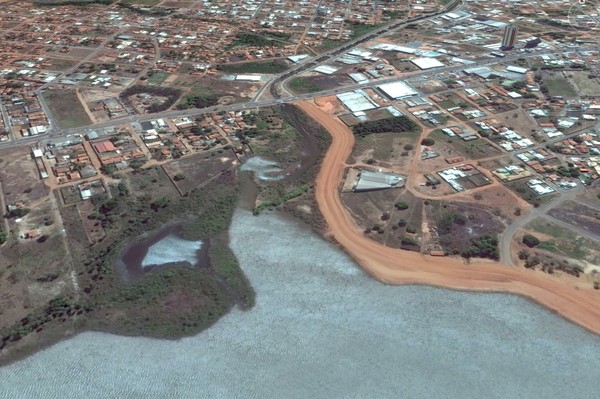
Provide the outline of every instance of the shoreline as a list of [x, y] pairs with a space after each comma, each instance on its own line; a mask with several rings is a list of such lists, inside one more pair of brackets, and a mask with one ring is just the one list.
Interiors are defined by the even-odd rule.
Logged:
[[326, 154], [317, 177], [315, 187], [317, 204], [328, 225], [327, 235], [345, 252], [360, 265], [363, 270], [382, 283], [393, 285], [423, 285], [460, 291], [504, 293], [519, 295], [532, 301], [561, 316], [574, 324], [600, 336], [600, 293], [591, 289], [583, 289], [550, 276], [537, 274], [536, 272], [509, 266], [496, 262], [474, 262], [467, 265], [457, 259], [448, 257], [438, 258], [384, 246], [364, 236], [341, 202], [338, 187], [343, 175], [346, 160], [350, 154], [354, 145], [354, 135], [342, 122], [324, 111], [313, 102], [301, 101], [295, 104], [325, 128], [332, 137], [332, 143]]

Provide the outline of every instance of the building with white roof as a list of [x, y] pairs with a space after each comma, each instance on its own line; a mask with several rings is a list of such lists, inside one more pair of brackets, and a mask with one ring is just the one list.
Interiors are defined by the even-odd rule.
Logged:
[[414, 58], [416, 59], [412, 59], [409, 61], [418, 67], [423, 70], [441, 67], [445, 66], [444, 65], [444, 64], [437, 60], [433, 58]]
[[418, 94], [416, 90], [411, 87], [407, 84], [401, 81], [396, 82], [388, 83], [378, 86], [378, 89], [382, 91], [385, 95], [392, 99], [400, 99], [413, 96]]

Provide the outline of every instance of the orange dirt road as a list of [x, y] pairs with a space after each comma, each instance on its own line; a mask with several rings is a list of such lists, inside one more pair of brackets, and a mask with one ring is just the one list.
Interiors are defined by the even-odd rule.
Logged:
[[354, 147], [354, 137], [350, 129], [338, 119], [325, 112], [312, 102], [303, 101], [295, 104], [301, 109], [325, 127], [332, 137], [332, 143], [326, 154], [316, 181], [316, 200], [328, 225], [330, 234], [341, 247], [351, 256], [371, 275], [382, 282], [390, 284], [420, 284], [460, 290], [503, 292], [517, 294], [528, 298], [561, 315], [572, 322], [600, 335], [600, 293], [592, 289], [579, 288], [570, 283], [542, 273], [521, 268], [512, 267], [492, 262], [486, 262], [466, 264], [455, 258], [426, 256], [418, 253], [387, 247], [367, 238], [353, 220], [341, 201], [338, 188], [343, 176], [346, 160]]

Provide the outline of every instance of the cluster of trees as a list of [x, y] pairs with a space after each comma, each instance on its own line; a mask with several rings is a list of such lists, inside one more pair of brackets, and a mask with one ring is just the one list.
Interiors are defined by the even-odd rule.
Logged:
[[536, 247], [536, 246], [540, 244], [540, 240], [535, 236], [530, 234], [525, 234], [522, 239], [523, 244], [524, 244], [530, 248]]
[[421, 142], [421, 145], [426, 146], [433, 146], [435, 144], [435, 140], [429, 137], [426, 137], [428, 138], [424, 138]]
[[466, 224], [468, 218], [464, 214], [456, 212], [447, 213], [443, 216], [438, 224], [438, 228], [439, 232], [447, 234], [451, 232], [452, 224], [454, 223], [462, 226]]
[[12, 210], [5, 215], [5, 218], [21, 218], [29, 214], [30, 210], [29, 208], [17, 208]]
[[403, 200], [400, 200], [394, 204], [395, 208], [399, 210], [405, 210], [409, 208], [409, 203]]
[[498, 242], [498, 238], [494, 235], [487, 234], [477, 238], [471, 240], [471, 246], [464, 251], [460, 254], [467, 259], [473, 257], [487, 258], [496, 260], [499, 259]]
[[361, 123], [353, 127], [353, 132], [355, 135], [364, 136], [375, 133], [396, 132], [406, 132], [418, 130], [418, 126], [411, 120], [405, 116], [400, 116], [373, 121], [369, 121]]
[[41, 314], [31, 314], [21, 319], [19, 323], [14, 326], [5, 334], [1, 337], [0, 344], [0, 350], [9, 342], [14, 342], [19, 340], [34, 331], [41, 331], [45, 324], [53, 320], [58, 319], [64, 322], [70, 317], [92, 311], [94, 308], [93, 304], [80, 300], [76, 301], [65, 297], [57, 297], [49, 302]]
[[219, 96], [213, 93], [207, 93], [203, 94], [192, 95], [185, 98], [185, 101], [181, 102], [177, 107], [179, 109], [200, 108], [204, 108], [213, 106], [217, 104], [219, 99]]
[[580, 173], [579, 169], [573, 166], [567, 166], [561, 165], [557, 168], [556, 172], [562, 176], [575, 178], [579, 177]]
[[132, 96], [145, 93], [151, 95], [165, 97], [165, 101], [161, 103], [151, 104], [147, 109], [147, 113], [155, 113], [164, 111], [171, 107], [177, 101], [181, 94], [181, 91], [177, 89], [165, 87], [153, 87], [147, 86], [135, 85], [123, 91], [119, 96], [123, 101], [127, 101], [128, 98]]

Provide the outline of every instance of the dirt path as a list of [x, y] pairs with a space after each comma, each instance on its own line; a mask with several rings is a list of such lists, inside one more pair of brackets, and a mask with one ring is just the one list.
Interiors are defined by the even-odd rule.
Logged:
[[380, 281], [390, 284], [421, 284], [463, 290], [506, 292], [522, 295], [556, 312], [572, 322], [600, 335], [600, 293], [584, 286], [576, 287], [574, 282], [568, 282], [542, 273], [521, 268], [510, 267], [494, 262], [487, 262], [466, 264], [455, 258], [432, 257], [384, 246], [365, 237], [353, 220], [341, 202], [338, 187], [343, 175], [345, 161], [351, 153], [354, 143], [353, 134], [342, 122], [319, 109], [314, 103], [306, 101], [296, 104], [304, 111], [324, 126], [332, 136], [332, 144], [325, 157], [316, 182], [316, 199], [329, 227], [329, 235], [370, 274]]

